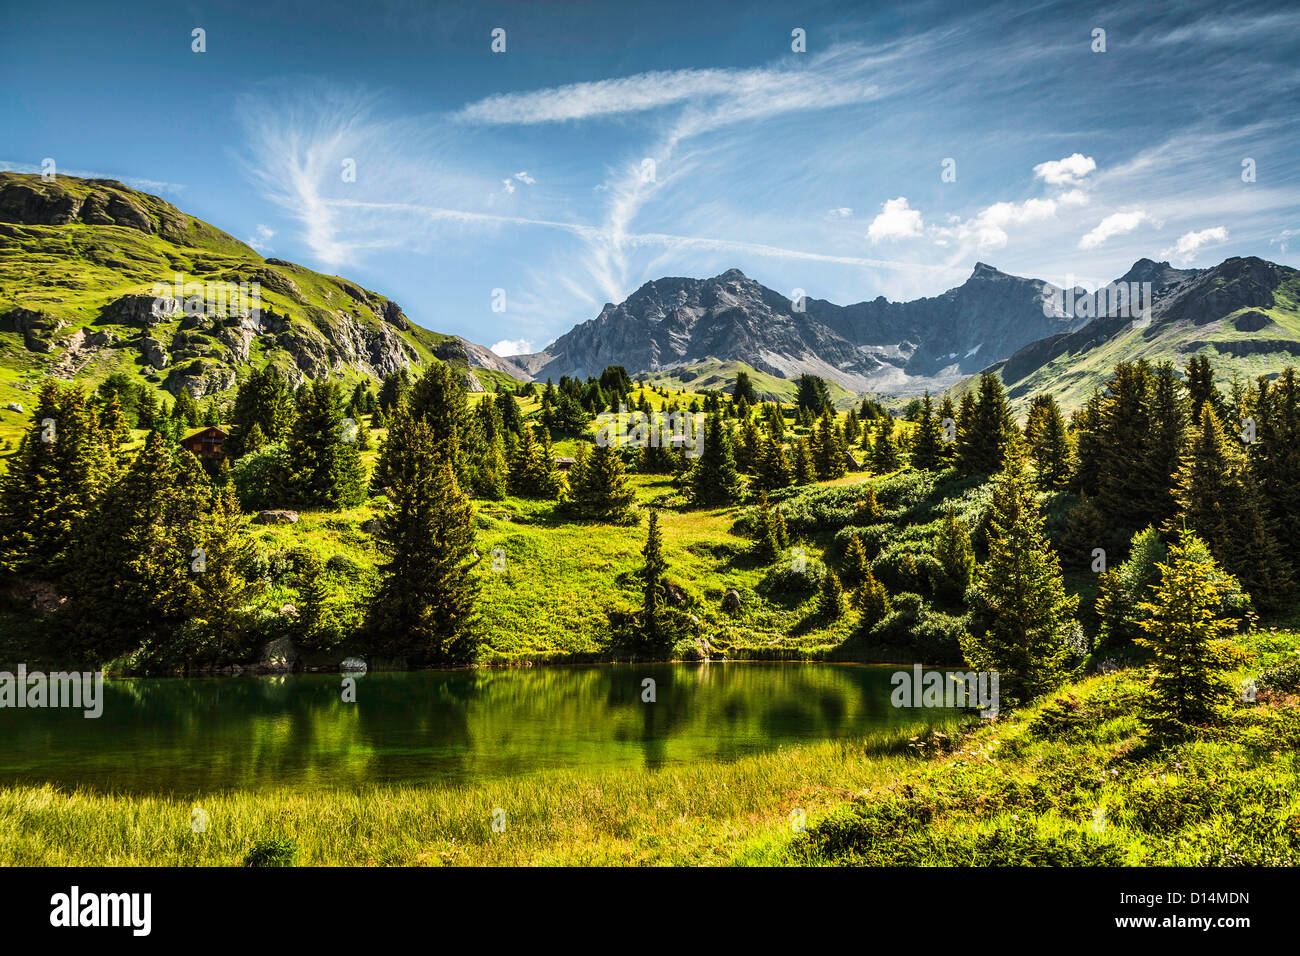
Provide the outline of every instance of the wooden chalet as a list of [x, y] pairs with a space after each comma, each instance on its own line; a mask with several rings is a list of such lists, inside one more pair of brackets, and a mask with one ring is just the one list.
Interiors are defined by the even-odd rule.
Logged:
[[212, 459], [224, 457], [223, 446], [224, 442], [228, 436], [227, 432], [218, 426], [208, 426], [182, 440], [181, 445], [201, 459]]

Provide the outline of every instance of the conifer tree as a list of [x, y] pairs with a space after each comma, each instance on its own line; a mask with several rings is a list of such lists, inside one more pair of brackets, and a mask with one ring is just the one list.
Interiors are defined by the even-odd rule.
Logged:
[[299, 596], [297, 604], [298, 615], [297, 626], [298, 639], [302, 646], [315, 650], [328, 650], [342, 639], [342, 631], [335, 609], [331, 591], [320, 561], [314, 554], [309, 553], [299, 570]]
[[741, 483], [735, 464], [730, 438], [720, 416], [714, 413], [706, 420], [703, 448], [700, 456], [690, 473], [692, 499], [698, 505], [713, 506], [733, 503], [741, 492]]
[[509, 463], [508, 482], [511, 493], [523, 497], [547, 499], [556, 499], [564, 485], [555, 470], [553, 458], [549, 453], [549, 441], [545, 443], [536, 441], [531, 427], [525, 426]]
[[381, 582], [369, 608], [367, 627], [380, 650], [418, 666], [468, 663], [476, 656], [479, 634], [476, 608], [479, 586], [475, 573], [473, 506], [460, 488], [442, 442], [428, 421], [411, 416], [403, 403], [398, 406], [388, 438], [390, 499], [394, 509], [380, 517], [376, 538], [388, 561], [379, 568]]
[[758, 399], [748, 372], [742, 369], [737, 372], [737, 376], [732, 391], [732, 400], [738, 403], [742, 401], [749, 405], [757, 404]]
[[771, 507], [765, 491], [760, 493], [760, 500], [753, 513], [752, 523], [754, 530], [754, 552], [761, 561], [768, 562], [774, 561], [788, 544], [788, 532], [784, 518], [779, 508]]
[[810, 446], [804, 437], [797, 438], [793, 447], [793, 463], [795, 484], [804, 485], [816, 480], [816, 467]]
[[[295, 414], [292, 398], [286, 382], [274, 366], [268, 365], [260, 370], [256, 369], [239, 385], [231, 412], [232, 426], [223, 445], [223, 453], [232, 460], [256, 450], [261, 446], [250, 446], [248, 437], [256, 425], [264, 444], [272, 444], [287, 438]], [[142, 423], [140, 427], [153, 427]]]
[[855, 534], [850, 537], [841, 565], [841, 579], [844, 585], [851, 588], [860, 584], [864, 581], [869, 569], [869, 563], [865, 549], [859, 536]]
[[[958, 414], [950, 396], [945, 395], [938, 415], [939, 421], [943, 462], [945, 466], [950, 465], [956, 460], [958, 444], [956, 440], [956, 431], [958, 427]], [[951, 423], [951, 428], [946, 427], [946, 423]]]
[[120, 480], [106, 490], [91, 519], [83, 523], [71, 550], [71, 572], [67, 579], [69, 602], [66, 619], [72, 631], [77, 658], [101, 664], [143, 647], [164, 648], [171, 633], [186, 619], [194, 592], [195, 561], [199, 561], [204, 510], [208, 503], [208, 483], [195, 457], [188, 452], [175, 452], [155, 430]]
[[754, 486], [765, 491], [772, 491], [789, 486], [793, 480], [790, 464], [783, 447], [765, 435], [760, 440], [755, 466]]
[[657, 510], [651, 510], [648, 525], [646, 543], [642, 551], [644, 563], [641, 573], [643, 598], [641, 610], [636, 623], [635, 648], [653, 657], [664, 657], [683, 630], [679, 616], [666, 603], [666, 588], [665, 577], [667, 566], [663, 553], [662, 533], [659, 528]]
[[1023, 704], [1052, 689], [1062, 680], [1070, 651], [1068, 641], [1074, 635], [1078, 597], [1066, 594], [1058, 560], [1047, 541], [1032, 486], [1021, 459], [1012, 458], [995, 482], [988, 524], [988, 560], [977, 569], [975, 588], [976, 625], [961, 641], [968, 663], [975, 669], [999, 672], [1001, 697], [1008, 704]]
[[1157, 565], [1161, 575], [1152, 599], [1139, 607], [1147, 615], [1140, 625], [1147, 636], [1137, 642], [1153, 651], [1151, 685], [1143, 718], [1159, 737], [1183, 736], [1191, 726], [1214, 722], [1225, 713], [1233, 692], [1227, 674], [1241, 656], [1224, 637], [1235, 629], [1238, 622], [1221, 614], [1224, 593], [1231, 585], [1206, 558], [1206, 547], [1191, 531], [1183, 531], [1178, 542], [1170, 548], [1168, 560]]
[[1273, 384], [1261, 378], [1256, 402], [1257, 440], [1250, 448], [1250, 465], [1264, 499], [1267, 513], [1272, 522], [1276, 538], [1294, 567], [1300, 562], [1300, 378], [1293, 367], [1287, 367]]
[[108, 399], [99, 415], [100, 432], [109, 449], [115, 452], [131, 437], [131, 429], [117, 394], [112, 394]]
[[87, 396], [79, 385], [63, 385], [48, 379], [41, 386], [33, 411], [33, 419], [0, 481], [0, 570], [49, 577], [59, 576], [68, 569], [68, 552], [75, 535], [92, 511], [113, 471], [108, 450]]
[[933, 471], [942, 467], [943, 459], [942, 433], [939, 420], [934, 416], [932, 399], [927, 389], [922, 401], [919, 423], [917, 428], [911, 456], [911, 465], [920, 470]]
[[944, 581], [941, 589], [951, 600], [960, 600], [970, 583], [974, 571], [975, 559], [970, 536], [965, 525], [958, 516], [955, 505], [949, 504], [945, 511], [944, 519], [935, 548], [935, 556], [944, 572]]
[[288, 484], [294, 503], [301, 507], [349, 508], [365, 499], [365, 470], [353, 435], [345, 428], [342, 411], [342, 395], [338, 383], [325, 380], [315, 380], [305, 385], [298, 398], [295, 418], [286, 443], [286, 451], [290, 469]]
[[819, 617], [830, 620], [839, 618], [844, 611], [843, 591], [841, 583], [836, 574], [827, 567], [824, 573], [820, 587], [816, 612]]
[[888, 593], [883, 584], [877, 580], [868, 567], [864, 580], [853, 594], [853, 604], [859, 615], [858, 632], [864, 634], [868, 632], [891, 613], [892, 607]]
[[832, 414], [829, 409], [823, 412], [815, 428], [811, 444], [813, 459], [818, 480], [828, 480], [840, 477], [847, 471], [844, 460], [845, 451], [841, 438], [837, 432]]
[[470, 464], [477, 450], [474, 446], [481, 437], [473, 422], [462, 377], [458, 371], [443, 361], [435, 361], [430, 364], [412, 387], [408, 401], [413, 419], [429, 422], [438, 455], [451, 466], [462, 488], [471, 486]]
[[885, 474], [896, 470], [901, 466], [897, 445], [893, 436], [893, 423], [891, 418], [885, 418], [876, 433], [871, 453], [871, 469], [878, 474]]
[[1266, 609], [1275, 609], [1284, 603], [1292, 591], [1291, 571], [1269, 526], [1258, 487], [1245, 464], [1244, 455], [1227, 441], [1212, 405], [1204, 404], [1196, 430], [1184, 453], [1176, 494], [1185, 524], [1205, 541], [1211, 552], [1229, 573], [1238, 578], [1257, 604]]
[[962, 417], [958, 433], [958, 452], [962, 470], [967, 474], [993, 474], [1002, 468], [1006, 457], [1007, 447], [1016, 429], [1001, 380], [995, 374], [985, 373], [981, 377], [978, 389], [978, 398], [972, 399], [968, 409], [967, 400], [971, 393], [967, 392], [962, 401]]
[[611, 445], [598, 445], [590, 452], [586, 443], [581, 443], [569, 476], [570, 502], [572, 510], [585, 517], [612, 523], [626, 523], [635, 519], [635, 495], [628, 483], [622, 457]]
[[1045, 490], [1060, 490], [1067, 486], [1072, 474], [1071, 453], [1067, 431], [1062, 413], [1054, 398], [1050, 394], [1042, 393], [1033, 397], [1026, 423], [1025, 436], [1028, 452], [1035, 466], [1035, 480], [1039, 487]]
[[884, 518], [873, 487], [868, 483], [863, 483], [860, 495], [855, 503], [853, 521], [855, 525], [865, 526], [880, 523]]
[[257, 555], [256, 546], [246, 530], [246, 523], [233, 489], [227, 488], [215, 495], [210, 512], [199, 523], [194, 533], [203, 554], [202, 571], [196, 571], [193, 578], [195, 599], [192, 603], [194, 622], [201, 630], [205, 639], [205, 653], [216, 660], [240, 659], [251, 649], [250, 630], [252, 608], [264, 590], [262, 579], [253, 571]]

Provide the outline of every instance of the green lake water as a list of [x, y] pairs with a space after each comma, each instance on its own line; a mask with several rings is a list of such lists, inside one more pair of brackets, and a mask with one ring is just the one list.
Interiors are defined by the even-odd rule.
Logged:
[[[890, 666], [775, 663], [718, 663], [549, 667], [369, 674], [356, 678], [356, 703], [343, 702], [340, 674], [274, 677], [105, 681], [102, 717], [86, 720], [79, 711], [0, 709], [0, 784], [43, 783], [105, 791], [190, 794], [235, 789], [352, 787], [372, 783], [446, 784], [559, 769], [652, 768], [695, 761], [728, 760], [797, 743], [858, 738], [945, 720], [951, 712], [898, 709], [890, 704]], [[643, 679], [655, 680], [655, 703], [642, 702]]]

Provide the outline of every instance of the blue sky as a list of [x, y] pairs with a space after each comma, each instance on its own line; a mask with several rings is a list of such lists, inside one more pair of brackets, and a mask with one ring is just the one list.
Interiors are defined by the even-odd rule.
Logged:
[[[1060, 283], [1104, 284], [1144, 255], [1197, 267], [1248, 254], [1300, 267], [1300, 10], [1290, 3], [1184, 3], [1153, 13], [1137, 5], [909, 3], [896, 10], [870, 3], [418, 3], [412, 2], [72, 3], [10, 5], [0, 49], [7, 98], [0, 105], [0, 166], [34, 171], [49, 156], [63, 173], [111, 176], [151, 191], [274, 256], [349, 277], [398, 301], [416, 323], [509, 351], [533, 351], [659, 275], [711, 276], [734, 267], [789, 296], [797, 289], [838, 303], [936, 294], [963, 281], [976, 261]], [[192, 52], [192, 29], [205, 30], [206, 53]], [[495, 28], [505, 29], [505, 53], [491, 51]], [[805, 31], [806, 52], [792, 50], [794, 29]], [[344, 181], [344, 161], [355, 161], [356, 181]], [[1253, 160], [1254, 182], [1242, 181], [1244, 160]], [[492, 310], [496, 289], [504, 290], [505, 311]], [[1094, 52], [1096, 30], [1105, 30], [1105, 52]]]

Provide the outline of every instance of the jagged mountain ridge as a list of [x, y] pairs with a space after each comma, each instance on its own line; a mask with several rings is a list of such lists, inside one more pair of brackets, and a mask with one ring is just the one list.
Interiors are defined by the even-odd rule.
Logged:
[[596, 318], [575, 327], [539, 353], [514, 357], [514, 361], [538, 379], [597, 374], [608, 365], [623, 365], [632, 373], [654, 373], [709, 360], [740, 361], [768, 374], [789, 378], [810, 371], [855, 391], [882, 391], [903, 394], [946, 387], [1036, 339], [1077, 328], [1082, 322], [1043, 311], [1044, 290], [1056, 290], [1050, 283], [1008, 275], [980, 262], [965, 283], [938, 296], [899, 303], [880, 298], [847, 306], [809, 298], [800, 312], [789, 299], [732, 269], [708, 280], [672, 277], [647, 282], [620, 304], [607, 303]]

